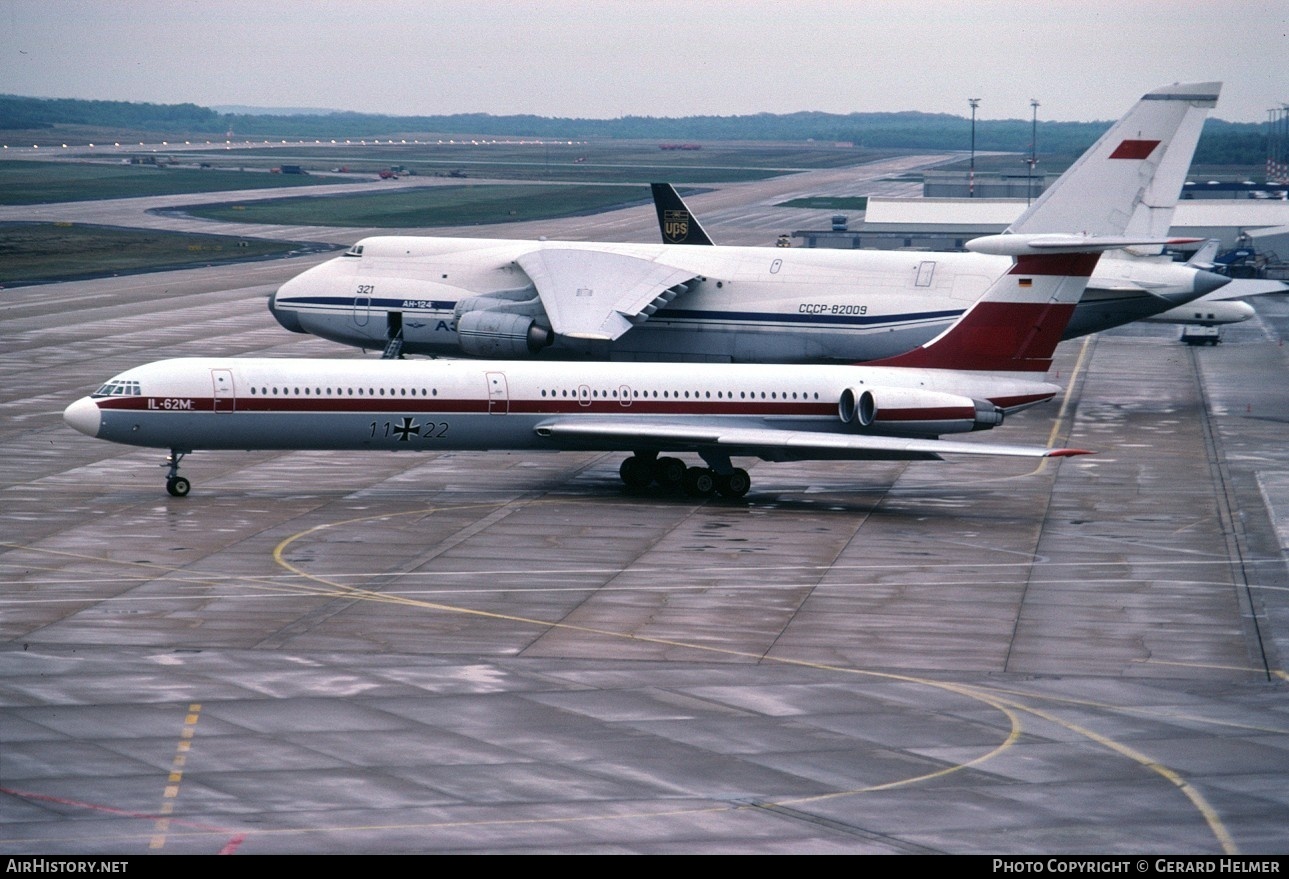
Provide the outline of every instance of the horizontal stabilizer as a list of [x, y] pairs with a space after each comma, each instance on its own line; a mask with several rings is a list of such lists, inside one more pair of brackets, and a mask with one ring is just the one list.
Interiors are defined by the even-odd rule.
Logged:
[[1215, 298], [1223, 301], [1268, 294], [1281, 294], [1289, 292], [1289, 285], [1277, 280], [1261, 279], [1231, 279], [1227, 285], [1222, 288], [1224, 294]]
[[1281, 225], [1281, 226], [1257, 228], [1258, 229], [1247, 229], [1243, 231], [1249, 238], [1253, 239], [1268, 238], [1282, 235], [1289, 234], [1289, 225]]
[[1121, 249], [1132, 246], [1167, 245], [1178, 245], [1194, 243], [1204, 239], [1188, 238], [1142, 238], [1126, 236], [1091, 236], [1067, 233], [1015, 234], [1004, 234], [984, 236], [969, 240], [964, 247], [974, 252], [997, 255], [1012, 256], [1064, 253], [1090, 253]]

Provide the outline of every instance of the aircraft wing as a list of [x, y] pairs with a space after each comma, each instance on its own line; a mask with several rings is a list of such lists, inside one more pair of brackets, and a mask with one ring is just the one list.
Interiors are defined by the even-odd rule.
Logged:
[[657, 309], [685, 291], [687, 283], [696, 277], [692, 271], [629, 255], [578, 248], [544, 248], [519, 256], [516, 261], [535, 285], [554, 332], [567, 337], [610, 341], [618, 338], [633, 326], [646, 320]]
[[637, 440], [642, 447], [660, 445], [668, 449], [697, 451], [720, 448], [731, 454], [753, 455], [768, 460], [784, 460], [804, 456], [841, 459], [916, 460], [939, 460], [942, 454], [986, 455], [1022, 457], [1064, 457], [1091, 453], [1083, 450], [957, 441], [728, 426], [717, 424], [695, 425], [659, 419], [634, 419], [630, 421], [566, 419], [557, 418], [539, 424], [536, 429], [539, 436], [568, 441]]

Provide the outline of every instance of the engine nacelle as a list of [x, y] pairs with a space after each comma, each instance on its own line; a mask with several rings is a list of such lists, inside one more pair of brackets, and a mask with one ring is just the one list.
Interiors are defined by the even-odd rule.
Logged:
[[457, 333], [462, 352], [468, 356], [511, 358], [531, 356], [550, 344], [554, 338], [550, 330], [537, 324], [532, 317], [507, 312], [476, 310], [461, 315], [457, 320]]
[[1002, 424], [1004, 412], [991, 403], [949, 393], [910, 388], [875, 388], [861, 389], [852, 387], [843, 391], [839, 401], [839, 417], [845, 423], [854, 425], [858, 431], [897, 436], [929, 436], [989, 429]]

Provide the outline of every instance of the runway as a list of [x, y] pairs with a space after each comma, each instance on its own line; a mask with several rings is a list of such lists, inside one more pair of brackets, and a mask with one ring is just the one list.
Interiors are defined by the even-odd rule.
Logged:
[[265, 306], [275, 286], [323, 257], [3, 290], [0, 402], [0, 848], [10, 854], [629, 853], [1283, 854], [1289, 847], [1289, 444], [1285, 444], [1288, 302], [1264, 296], [1255, 320], [1225, 329], [1221, 346], [1190, 349], [1167, 327], [1130, 327], [1062, 345], [1053, 374], [1069, 390], [1056, 402], [1008, 420], [999, 440], [1089, 447], [1097, 455], [1058, 460], [776, 464], [746, 461], [754, 486], [743, 502], [622, 492], [616, 454], [194, 453], [183, 464], [194, 490], [183, 500], [166, 495], [161, 454], [87, 439], [61, 424], [62, 407], [131, 364], [182, 355], [364, 356], [281, 330]]

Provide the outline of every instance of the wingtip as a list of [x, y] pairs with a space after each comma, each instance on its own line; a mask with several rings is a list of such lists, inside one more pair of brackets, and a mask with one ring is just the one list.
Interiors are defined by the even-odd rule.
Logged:
[[1084, 455], [1096, 454], [1096, 452], [1090, 450], [1072, 449], [1057, 449], [1049, 450], [1048, 457], [1070, 457]]

